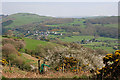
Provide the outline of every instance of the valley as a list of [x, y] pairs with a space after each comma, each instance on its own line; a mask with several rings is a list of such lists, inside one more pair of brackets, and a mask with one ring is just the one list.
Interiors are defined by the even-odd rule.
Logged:
[[[119, 58], [119, 53], [114, 52], [119, 49], [118, 46], [118, 34], [119, 36], [118, 29], [117, 16], [92, 17], [80, 18], [61, 18], [46, 16], [41, 16], [36, 14], [26, 13], [16, 13], [18, 14], [6, 15], [2, 15], [2, 34], [0, 37], [1, 41], [2, 53], [2, 61], [3, 59], [5, 60], [1, 62], [3, 66], [2, 77], [5, 78], [59, 78], [95, 78], [95, 76], [99, 75], [99, 69], [104, 69], [103, 67], [107, 64], [103, 62], [110, 59], [114, 60]], [[39, 60], [43, 62], [39, 63], [47, 62], [45, 64], [50, 66], [50, 68], [46, 68], [45, 74], [39, 74], [39, 66], [38, 62]], [[113, 56], [105, 56], [109, 54], [108, 53], [112, 55]], [[115, 56], [118, 55], [118, 57]], [[110, 58], [105, 58], [108, 57]]]

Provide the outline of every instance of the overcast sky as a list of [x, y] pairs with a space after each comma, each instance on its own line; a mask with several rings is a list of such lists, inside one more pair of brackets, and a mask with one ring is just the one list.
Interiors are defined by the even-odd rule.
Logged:
[[2, 0], [2, 2], [118, 2], [120, 0]]
[[[2, 13], [5, 14], [23, 13], [33, 13], [41, 15], [52, 16], [59, 17], [63, 17], [78, 16], [106, 16], [117, 15], [118, 13], [118, 3], [116, 2], [3, 2], [2, 5]], [[11, 1], [15, 1], [17, 0], [13, 0]], [[7, 1], [9, 0], [4, 0]], [[34, 0], [30, 0], [32, 1]], [[70, 0], [72, 1], [74, 0]]]

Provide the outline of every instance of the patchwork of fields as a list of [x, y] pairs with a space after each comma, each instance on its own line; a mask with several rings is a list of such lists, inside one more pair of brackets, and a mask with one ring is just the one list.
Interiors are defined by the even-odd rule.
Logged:
[[[24, 38], [24, 39], [26, 43], [26, 47], [24, 48], [31, 49], [35, 49], [35, 47], [39, 44], [46, 45], [47, 42], [45, 41], [41, 41], [41, 37], [43, 39], [45, 39], [47, 35], [47, 39], [52, 40], [58, 39], [65, 42], [75, 42], [81, 44], [81, 41], [84, 41], [85, 43], [82, 43], [83, 46], [89, 47], [93, 49], [101, 49], [106, 50], [110, 52], [112, 52], [115, 50], [114, 46], [117, 46], [117, 29], [118, 27], [117, 22], [117, 18], [116, 16], [108, 17], [99, 17], [81, 18], [59, 18], [44, 16], [40, 16], [35, 14], [25, 13], [19, 13], [11, 15], [10, 15], [4, 18], [3, 19], [5, 26], [2, 26], [6, 29], [3, 29], [3, 33], [4, 32], [10, 29], [11, 30], [15, 32], [13, 32], [16, 36], [20, 36], [23, 35], [26, 37], [32, 38], [32, 39]], [[95, 36], [97, 35], [100, 37], [96, 37], [95, 40], [97, 40], [98, 41], [94, 41], [90, 42], [89, 40], [95, 39], [94, 38], [94, 36]], [[11, 20], [12, 21], [9, 25], [7, 21]], [[34, 39], [38, 39], [36, 40], [32, 40]], [[88, 41], [87, 44], [86, 41], [87, 41]], [[48, 33], [49, 31], [49, 35]]]
[[[114, 52], [115, 51], [114, 46], [117, 46], [118, 45], [117, 40], [118, 39], [111, 38], [99, 37], [94, 40], [97, 40], [101, 42], [89, 42], [82, 44], [81, 43], [82, 40], [89, 40], [94, 38], [94, 36], [73, 36], [71, 37], [66, 37], [63, 39], [64, 38], [59, 39], [64, 42], [74, 42], [78, 43], [79, 41], [79, 44], [84, 46], [87, 47], [94, 49], [101, 49], [109, 52], [110, 53]], [[48, 43], [52, 43], [50, 42], [44, 41], [31, 39], [27, 38], [24, 38], [26, 45], [25, 49], [26, 48], [27, 49], [34, 50], [39, 44], [43, 45], [47, 45]], [[52, 44], [54, 44], [53, 42]]]
[[[118, 44], [118, 40], [117, 42], [118, 39], [111, 38], [101, 37], [99, 37], [94, 39], [100, 41], [98, 42], [88, 42], [84, 44], [81, 44], [82, 39], [83, 40], [87, 40], [85, 41], [90, 40], [94, 38], [94, 36], [73, 36], [69, 37], [61, 38], [60, 40], [67, 42], [76, 42], [84, 46], [94, 49], [101, 49], [107, 51], [111, 53], [114, 52], [114, 48], [113, 50], [114, 46], [117, 46]], [[108, 45], [110, 46], [105, 46]]]

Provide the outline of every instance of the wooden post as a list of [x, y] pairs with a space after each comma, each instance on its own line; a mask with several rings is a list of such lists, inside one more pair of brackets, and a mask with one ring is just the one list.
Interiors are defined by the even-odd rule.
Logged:
[[[45, 66], [43, 65], [43, 72], [41, 73], [45, 73]], [[45, 60], [44, 59], [42, 64], [46, 64], [45, 63]]]
[[78, 61], [77, 70], [77, 74], [78, 72], [79, 62]]
[[40, 60], [38, 60], [38, 71], [40, 75]]
[[9, 68], [11, 71], [11, 63], [9, 59]]
[[63, 64], [63, 74], [64, 72], [64, 62]]

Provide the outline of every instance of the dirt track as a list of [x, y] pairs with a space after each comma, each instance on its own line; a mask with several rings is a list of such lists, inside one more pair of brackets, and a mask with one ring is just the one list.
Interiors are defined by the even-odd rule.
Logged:
[[60, 72], [48, 71], [50, 72], [46, 72], [45, 74], [40, 74], [32, 72], [27, 72], [22, 74], [20, 73], [15, 73], [17, 72], [13, 73], [8, 72], [6, 73], [2, 72], [2, 74], [4, 77], [11, 78], [72, 78], [76, 76], [81, 77], [79, 76], [85, 75], [89, 75], [89, 72], [84, 72], [76, 74], [77, 73], [70, 72], [66, 72], [64, 73]]

